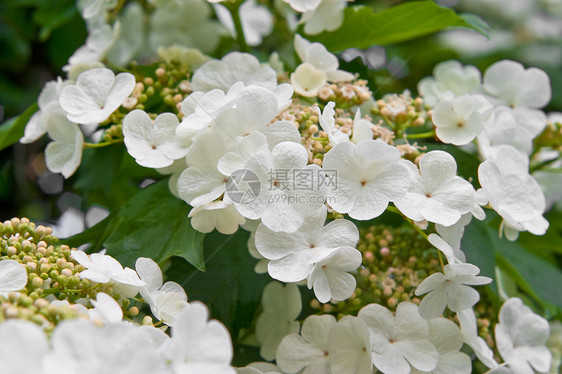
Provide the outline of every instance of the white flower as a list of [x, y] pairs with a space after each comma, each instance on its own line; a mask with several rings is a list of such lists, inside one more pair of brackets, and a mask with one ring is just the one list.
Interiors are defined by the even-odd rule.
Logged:
[[299, 34], [295, 34], [295, 38], [294, 45], [297, 53], [303, 64], [298, 67], [295, 73], [291, 74], [291, 82], [295, 88], [296, 92], [304, 96], [315, 96], [320, 88], [328, 81], [334, 82], [343, 81], [348, 81], [354, 79], [354, 75], [338, 69], [339, 63], [336, 56], [327, 51], [324, 45], [316, 42], [312, 43], [303, 38]]
[[144, 301], [148, 303], [154, 316], [158, 319], [171, 326], [187, 306], [187, 296], [184, 289], [178, 283], [169, 281], [170, 282], [163, 283], [162, 273], [157, 263], [149, 258], [139, 257], [136, 262], [135, 267], [136, 271], [140, 278], [146, 284], [139, 289]]
[[493, 279], [482, 276], [476, 276], [480, 273], [480, 269], [476, 266], [468, 263], [462, 264], [453, 264], [444, 265], [444, 274], [439, 272], [432, 274], [423, 280], [416, 290], [414, 295], [419, 296], [428, 293], [422, 300], [419, 306], [419, 314], [423, 317], [427, 319], [435, 318], [441, 316], [446, 306], [454, 312], [458, 312], [471, 307], [479, 301], [480, 297], [478, 292], [469, 286], [489, 284]]
[[24, 132], [24, 136], [20, 139], [20, 142], [25, 144], [30, 143], [35, 141], [45, 134], [51, 121], [59, 121], [60, 116], [56, 114], [60, 111], [59, 98], [63, 88], [68, 83], [59, 78], [55, 81], [47, 82], [41, 91], [38, 98], [38, 104], [39, 110], [31, 117], [26, 125]]
[[234, 205], [225, 203], [224, 201], [218, 200], [193, 207], [189, 214], [191, 225], [197, 230], [204, 233], [209, 233], [215, 229], [219, 232], [227, 235], [235, 233], [238, 229], [239, 225], [243, 225], [246, 220], [236, 209]]
[[296, 93], [306, 97], [313, 97], [317, 96], [321, 89], [327, 82], [327, 78], [325, 72], [314, 67], [312, 64], [306, 62], [301, 64], [296, 68], [295, 72], [291, 74], [291, 81]]
[[56, 327], [51, 339], [52, 349], [44, 359], [43, 364], [47, 374], [104, 373], [142, 374], [163, 373], [168, 373], [158, 348], [167, 338], [166, 334], [152, 327], [142, 326], [141, 327], [128, 323], [121, 322], [109, 324], [100, 328], [91, 322], [77, 319], [63, 321]]
[[445, 226], [449, 226], [457, 222], [463, 214], [471, 211], [475, 203], [475, 190], [469, 182], [456, 175], [457, 167], [455, 159], [449, 154], [443, 151], [431, 151], [421, 157], [419, 163], [420, 167], [419, 171], [413, 163], [405, 161], [402, 164], [407, 166], [412, 182], [404, 198], [395, 202], [396, 207], [405, 215], [412, 220], [434, 222]]
[[106, 324], [119, 323], [123, 318], [123, 311], [117, 301], [107, 294], [99, 291], [96, 295], [96, 300], [92, 299], [91, 302], [94, 307], [93, 309], [89, 309], [88, 312], [90, 319], [95, 320], [100, 320]]
[[67, 116], [70, 121], [82, 124], [94, 124], [102, 122], [108, 119], [111, 114], [116, 110], [133, 91], [135, 84], [135, 79], [133, 75], [129, 73], [121, 73], [116, 76], [111, 70], [103, 68], [97, 68], [88, 70], [80, 75], [75, 84], [68, 84], [63, 89], [60, 98], [60, 106], [67, 112]]
[[182, 1], [165, 1], [154, 10], [150, 17], [149, 26], [148, 44], [153, 52], [157, 51], [159, 47], [166, 47], [174, 45], [197, 48], [204, 53], [211, 53], [216, 49], [221, 37], [226, 31], [219, 22], [211, 19], [211, 7], [205, 0], [184, 0]]
[[324, 303], [328, 302], [332, 299], [339, 301], [345, 300], [351, 296], [355, 290], [356, 286], [356, 279], [348, 272], [356, 270], [361, 264], [362, 259], [361, 252], [354, 248], [350, 247], [341, 247], [327, 257], [315, 264], [313, 269], [309, 276], [307, 285], [309, 289], [314, 288], [314, 292], [316, 297], [320, 302]]
[[464, 145], [470, 142], [483, 131], [485, 122], [489, 119], [492, 111], [492, 106], [482, 95], [463, 95], [455, 98], [451, 101], [445, 100], [436, 105], [433, 111], [432, 120], [436, 127], [436, 133], [440, 140], [446, 143], [450, 143], [456, 145]]
[[320, 110], [320, 108], [316, 107], [320, 125], [323, 131], [327, 133], [330, 143], [334, 146], [340, 143], [350, 142], [350, 140], [348, 135], [340, 130], [336, 125], [334, 115], [335, 117], [335, 109], [334, 111], [335, 103], [331, 101], [324, 107], [323, 113]]
[[26, 267], [20, 263], [14, 260], [2, 260], [0, 263], [0, 294], [8, 293], [14, 291], [19, 291], [25, 288], [27, 283], [28, 277]]
[[78, 263], [87, 269], [79, 274], [82, 279], [88, 279], [98, 283], [107, 283], [111, 281], [115, 282], [117, 286], [125, 286], [120, 289], [126, 293], [121, 292], [125, 297], [134, 297], [138, 292], [139, 287], [145, 286], [145, 282], [140, 279], [135, 271], [129, 268], [123, 268], [121, 264], [111, 256], [95, 253], [89, 256], [85, 253], [81, 251], [72, 250], [71, 255]]
[[329, 359], [328, 336], [332, 328], [336, 323], [335, 317], [331, 315], [311, 315], [304, 320], [300, 335], [296, 334], [290, 334], [284, 337], [278, 348], [276, 360], [281, 370], [287, 373], [297, 373], [304, 369], [304, 373], [329, 373]]
[[266, 227], [263, 223], [258, 226], [256, 233], [256, 247], [260, 254], [269, 260], [268, 271], [272, 278], [287, 282], [296, 282], [306, 279], [312, 271], [315, 264], [322, 261], [341, 248], [353, 250], [359, 239], [359, 231], [351, 221], [341, 219], [335, 220], [324, 226], [327, 213], [325, 205], [316, 212], [305, 218], [303, 224], [296, 232], [290, 233], [273, 231]]
[[84, 140], [83, 135], [78, 126], [68, 120], [64, 112], [60, 108], [55, 111], [50, 113], [50, 117], [47, 130], [49, 135], [53, 140], [46, 147], [45, 152], [46, 164], [49, 170], [55, 173], [60, 173], [66, 178], [70, 177], [76, 170], [81, 162], [82, 153]]
[[551, 358], [551, 354], [545, 345], [550, 333], [548, 321], [536, 314], [518, 298], [509, 298], [502, 306], [499, 313], [499, 322], [495, 328], [495, 334], [497, 347], [500, 354], [514, 374], [532, 374], [535, 370], [542, 373], [547, 372], [550, 368]]
[[253, 200], [233, 201], [238, 211], [247, 218], [254, 219], [260, 218], [265, 226], [274, 232], [295, 232], [303, 223], [304, 217], [316, 211], [325, 203], [325, 185], [319, 185], [324, 175], [322, 169], [316, 165], [308, 165], [308, 153], [301, 144], [290, 142], [282, 142], [275, 146], [272, 151], [265, 149], [253, 155], [246, 163], [245, 169], [253, 172], [260, 182], [259, 190]]
[[31, 322], [25, 320], [11, 319], [0, 323], [0, 372], [14, 374], [44, 373], [43, 366], [41, 362], [44, 356], [49, 350], [48, 341], [42, 329], [37, 325]]
[[525, 107], [528, 108], [542, 108], [550, 102], [551, 96], [551, 89], [549, 77], [544, 71], [536, 68], [525, 69], [522, 64], [514, 61], [506, 60], [502, 60], [489, 67], [484, 74], [484, 90], [491, 96], [497, 99], [504, 104], [513, 108]]
[[299, 322], [295, 320], [300, 313], [302, 307], [300, 294], [298, 288], [295, 284], [288, 284], [284, 286], [277, 282], [270, 282], [264, 289], [262, 297], [262, 303], [263, 311], [258, 318], [255, 329], [256, 337], [261, 344], [260, 354], [264, 359], [269, 360], [275, 359], [277, 349], [282, 339], [287, 335], [293, 333], [298, 333], [299, 329]]
[[[430, 372], [434, 374], [448, 374], [452, 373], [459, 374], [468, 374], [472, 373], [472, 363], [470, 357], [466, 354], [460, 351], [463, 344], [463, 339], [458, 326], [453, 322], [445, 318], [437, 318], [428, 321], [429, 325], [429, 340], [437, 349], [439, 356], [437, 367]], [[424, 373], [414, 368], [411, 372], [413, 374], [419, 374]]]
[[525, 108], [512, 109], [504, 106], [499, 106], [494, 109], [490, 118], [484, 125], [484, 130], [478, 137], [478, 143], [479, 151], [484, 159], [493, 158], [497, 150], [500, 145], [511, 145], [525, 153], [530, 155], [533, 149], [533, 139], [543, 131], [547, 123], [546, 115], [542, 111]]
[[438, 352], [429, 340], [429, 331], [428, 322], [421, 317], [415, 304], [408, 302], [403, 302], [398, 305], [395, 316], [386, 308], [377, 304], [371, 304], [364, 307], [359, 311], [358, 317], [364, 321], [369, 329], [371, 344], [372, 361], [376, 368], [384, 373], [401, 374], [410, 374], [410, 366], [422, 371], [431, 371], [436, 368], [438, 361]]
[[478, 173], [479, 181], [483, 189], [477, 192], [484, 195], [496, 212], [503, 217], [508, 239], [513, 240], [517, 239], [517, 231], [528, 231], [536, 235], [544, 235], [549, 225], [548, 221], [542, 216], [546, 202], [540, 186], [528, 172], [528, 158], [512, 147], [504, 145], [497, 148], [496, 158], [485, 161], [479, 166]]
[[395, 201], [403, 197], [410, 183], [407, 169], [399, 163], [400, 159], [400, 152], [394, 147], [386, 144], [381, 141], [371, 140], [365, 140], [355, 144], [349, 142], [339, 143], [324, 156], [323, 167], [326, 171], [336, 171], [337, 186], [333, 189], [329, 189], [327, 193], [327, 200], [333, 209], [340, 213], [348, 213], [351, 218], [366, 220], [379, 216], [387, 208], [389, 201]]
[[176, 129], [179, 125], [179, 121], [176, 115], [172, 113], [163, 113], [159, 115], [153, 120], [142, 110], [137, 109], [127, 114], [123, 121], [123, 128], [124, 142], [129, 154], [134, 157], [137, 163], [142, 166], [154, 168], [160, 168], [170, 166], [177, 159], [184, 157], [187, 152], [187, 144], [180, 137], [176, 137]]
[[[238, 10], [245, 39], [249, 46], [259, 46], [262, 42], [262, 37], [270, 34], [273, 28], [273, 18], [271, 13], [267, 7], [256, 4], [256, 0], [249, 0], [242, 3]], [[236, 32], [230, 11], [225, 7], [221, 5], [215, 5], [214, 8], [220, 21], [229, 31], [233, 37], [236, 37]]]
[[233, 354], [231, 339], [228, 331], [223, 324], [215, 320], [208, 321], [209, 313], [205, 305], [199, 302], [191, 302], [176, 320], [171, 331], [172, 337], [163, 348], [163, 353], [171, 362], [175, 373], [223, 373], [234, 374], [235, 370], [230, 365]]
[[464, 341], [474, 352], [480, 361], [489, 368], [492, 369], [498, 367], [497, 363], [494, 359], [494, 352], [490, 349], [485, 340], [477, 335], [478, 329], [475, 313], [472, 308], [469, 308], [457, 313], [457, 315], [461, 328], [461, 332]]
[[256, 57], [248, 53], [232, 52], [223, 57], [221, 60], [210, 60], [199, 68], [193, 75], [191, 82], [194, 91], [203, 91], [207, 92], [215, 89], [219, 89], [226, 92], [237, 82], [242, 81], [245, 86], [256, 85], [272, 90], [277, 86], [277, 74], [269, 65], [260, 63]]
[[342, 25], [344, 17], [344, 10], [348, 0], [323, 0], [315, 9], [306, 11], [302, 16], [300, 22], [305, 23], [304, 30], [306, 34], [315, 35], [325, 31], [333, 31], [338, 29]]
[[[176, 135], [187, 141], [195, 141], [200, 133], [204, 132], [208, 128], [214, 129], [215, 132], [233, 140], [240, 136], [246, 136], [255, 131], [263, 132], [268, 137], [268, 126], [279, 112], [280, 105], [288, 105], [292, 90], [286, 91], [291, 85], [280, 85], [275, 92], [256, 85], [245, 87], [242, 82], [236, 82], [226, 94], [217, 88], [207, 93], [196, 92], [188, 96], [183, 102], [181, 108], [182, 112], [185, 116], [176, 131]], [[289, 123], [284, 121], [277, 121], [285, 124], [282, 132], [277, 136], [286, 134]], [[300, 142], [300, 135], [293, 124], [292, 140], [297, 134]], [[269, 131], [274, 134], [279, 129], [270, 127]]]
[[442, 62], [435, 66], [433, 73], [433, 77], [427, 77], [422, 79], [418, 84], [418, 90], [423, 97], [424, 103], [432, 107], [436, 105], [448, 95], [458, 96], [472, 93], [481, 85], [481, 75], [479, 70], [475, 67], [470, 65], [464, 66], [458, 61], [451, 60]]
[[360, 374], [372, 374], [371, 346], [369, 330], [365, 322], [361, 319], [350, 315], [346, 315], [337, 322], [331, 329], [328, 336], [328, 340], [330, 371], [333, 374], [347, 374], [351, 373]]

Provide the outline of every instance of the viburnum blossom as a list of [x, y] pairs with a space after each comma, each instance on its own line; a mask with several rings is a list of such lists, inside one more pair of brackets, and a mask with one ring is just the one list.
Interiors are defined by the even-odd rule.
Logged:
[[[291, 142], [281, 142], [270, 151], [266, 148], [252, 156], [246, 163], [244, 168], [254, 173], [261, 183], [259, 192], [253, 201], [246, 201], [234, 202], [237, 209], [245, 218], [256, 219], [261, 218], [263, 224], [272, 231], [295, 232], [302, 224], [306, 216], [318, 210], [324, 203], [326, 186], [318, 182], [323, 178], [322, 169], [317, 165], [308, 165], [308, 154], [302, 145]], [[299, 187], [298, 173], [308, 176], [305, 185]]]
[[187, 306], [187, 296], [184, 289], [178, 283], [170, 281], [163, 283], [162, 273], [158, 264], [151, 259], [142, 257], [137, 259], [135, 265], [135, 269], [140, 279], [146, 284], [140, 288], [140, 293], [145, 301], [150, 305], [151, 310], [155, 317], [163, 321], [171, 326]]
[[359, 238], [359, 233], [354, 224], [346, 220], [336, 220], [324, 226], [326, 218], [326, 207], [322, 208], [305, 218], [303, 224], [296, 232], [290, 233], [273, 231], [262, 223], [258, 227], [256, 233], [256, 247], [260, 254], [269, 260], [268, 271], [273, 278], [286, 282], [296, 282], [306, 279], [313, 269], [315, 264], [325, 259], [340, 248], [345, 247], [354, 248]]
[[533, 68], [525, 69], [523, 65], [517, 62], [508, 60], [502, 60], [489, 67], [484, 74], [483, 87], [487, 94], [500, 101], [504, 104], [513, 108], [541, 108], [547, 105], [552, 96], [549, 76], [544, 71], [537, 68]]
[[284, 286], [278, 282], [271, 282], [265, 286], [262, 297], [262, 303], [263, 311], [258, 317], [255, 330], [257, 340], [261, 343], [260, 354], [264, 359], [269, 360], [275, 359], [277, 350], [280, 343], [285, 336], [292, 333], [298, 333], [300, 324], [296, 319], [300, 313], [302, 308], [302, 304], [298, 287], [294, 284], [287, 284]]
[[326, 49], [324, 45], [316, 42], [312, 43], [301, 37], [300, 35], [296, 34], [294, 43], [297, 53], [303, 64], [291, 75], [291, 82], [295, 88], [296, 92], [304, 96], [316, 96], [319, 89], [328, 81], [333, 82], [353, 80], [354, 76], [347, 72], [338, 69], [339, 65], [337, 58]]
[[377, 304], [370, 304], [359, 311], [358, 317], [363, 320], [369, 329], [371, 344], [371, 351], [373, 363], [377, 369], [384, 373], [408, 374], [411, 370], [410, 365], [419, 370], [428, 372], [434, 370], [437, 366], [439, 354], [437, 350], [429, 340], [429, 326], [427, 321], [421, 317], [415, 304], [408, 302], [403, 302], [398, 305], [395, 316], [386, 308]]
[[550, 368], [551, 359], [552, 355], [545, 345], [549, 335], [549, 324], [545, 319], [536, 314], [518, 298], [510, 298], [504, 303], [499, 312], [499, 322], [495, 328], [495, 334], [498, 351], [513, 374], [532, 374], [535, 370], [542, 373], [547, 372]]
[[436, 133], [440, 140], [446, 143], [450, 143], [456, 145], [463, 145], [469, 143], [481, 133], [484, 128], [484, 124], [490, 117], [492, 110], [492, 106], [482, 95], [464, 95], [456, 97], [452, 100], [444, 100], [437, 104], [433, 110], [432, 120], [436, 127]]
[[65, 114], [60, 108], [55, 111], [50, 113], [50, 119], [47, 129], [49, 136], [54, 140], [47, 145], [45, 151], [45, 155], [47, 167], [53, 172], [60, 173], [66, 178], [71, 177], [81, 163], [84, 140], [83, 135], [79, 127], [75, 124], [69, 122]]
[[455, 159], [449, 154], [443, 151], [431, 151], [422, 156], [419, 162], [419, 170], [412, 162], [405, 162], [401, 164], [407, 166], [411, 179], [411, 183], [408, 191], [402, 199], [395, 201], [397, 208], [406, 216], [416, 221], [426, 220], [447, 226], [454, 224], [460, 219], [461, 215], [471, 211], [475, 203], [475, 190], [469, 182], [456, 175], [457, 167]]
[[428, 293], [422, 300], [419, 306], [419, 314], [424, 318], [429, 319], [439, 317], [443, 312], [447, 305], [453, 312], [458, 312], [471, 307], [478, 302], [480, 298], [480, 294], [470, 286], [488, 284], [493, 280], [483, 276], [477, 276], [481, 270], [476, 266], [471, 264], [453, 264], [445, 265], [443, 270], [444, 274], [439, 272], [429, 275], [418, 287], [414, 293], [418, 296]]
[[121, 286], [120, 290], [131, 297], [137, 294], [139, 287], [145, 286], [145, 282], [141, 280], [133, 269], [129, 268], [123, 268], [121, 264], [111, 256], [98, 253], [94, 253], [88, 256], [87, 254], [81, 251], [71, 250], [72, 257], [87, 269], [80, 273], [80, 278], [87, 279], [100, 283], [115, 282], [117, 286]]
[[349, 142], [339, 143], [324, 156], [323, 166], [325, 170], [336, 170], [337, 188], [328, 190], [327, 194], [329, 202], [333, 209], [340, 213], [348, 213], [350, 217], [362, 220], [371, 219], [380, 215], [387, 207], [390, 201], [394, 202], [402, 198], [406, 192], [410, 182], [407, 169], [400, 162], [400, 152], [394, 147], [386, 144], [379, 140], [365, 140], [356, 144]]
[[[466, 353], [460, 352], [463, 342], [462, 335], [458, 326], [453, 322], [445, 318], [435, 318], [428, 321], [429, 325], [429, 341], [436, 347], [439, 357], [437, 367], [430, 373], [439, 374], [447, 374], [451, 373], [462, 374], [468, 374], [472, 373], [472, 366], [471, 359]], [[425, 373], [412, 367], [411, 374], [417, 374]]]
[[371, 350], [372, 345], [371, 336], [368, 326], [362, 319], [351, 315], [346, 315], [337, 322], [331, 329], [328, 336], [328, 340], [329, 360], [331, 373], [336, 374], [346, 374], [351, 373], [364, 374], [368, 374], [372, 373], [373, 365]]
[[431, 107], [434, 107], [448, 95], [459, 96], [473, 93], [481, 84], [481, 75], [479, 70], [473, 66], [464, 66], [458, 61], [451, 60], [442, 62], [436, 65], [433, 71], [433, 76], [422, 79], [418, 84], [418, 89], [423, 98], [425, 103]]
[[230, 366], [233, 354], [229, 332], [223, 324], [215, 320], [208, 320], [209, 313], [205, 305], [199, 302], [192, 302], [186, 308], [176, 319], [171, 333], [172, 337], [166, 343], [164, 354], [170, 360], [175, 373], [188, 373], [195, 372], [235, 374], [235, 369]]
[[223, 57], [221, 60], [210, 60], [200, 67], [193, 75], [191, 82], [194, 91], [203, 91], [207, 92], [215, 89], [219, 89], [226, 92], [237, 82], [243, 82], [245, 86], [256, 85], [269, 89], [274, 89], [277, 85], [277, 76], [274, 70], [266, 64], [260, 64], [259, 60], [251, 54], [238, 52], [231, 52]]
[[354, 248], [350, 247], [341, 247], [327, 257], [316, 264], [308, 277], [307, 285], [309, 289], [314, 289], [315, 296], [319, 301], [324, 303], [328, 302], [332, 299], [338, 301], [346, 300], [352, 295], [356, 288], [356, 280], [349, 272], [354, 271], [360, 267], [362, 260], [361, 252]]
[[277, 352], [276, 360], [281, 369], [287, 373], [297, 373], [304, 369], [303, 373], [329, 373], [329, 341], [328, 336], [332, 328], [337, 323], [335, 317], [331, 315], [311, 315], [304, 320], [300, 334], [290, 334], [284, 337], [279, 346]]
[[545, 208], [545, 198], [540, 186], [528, 172], [528, 158], [511, 146], [504, 145], [499, 147], [495, 157], [484, 162], [479, 166], [478, 176], [482, 189], [478, 191], [504, 219], [504, 231], [508, 239], [515, 240], [519, 231], [528, 231], [536, 235], [544, 235], [549, 225], [548, 221], [542, 216]]
[[184, 157], [187, 152], [187, 144], [180, 138], [175, 136], [176, 130], [179, 124], [177, 116], [171, 113], [163, 113], [159, 115], [153, 120], [143, 110], [135, 110], [126, 115], [123, 121], [123, 128], [124, 142], [130, 155], [134, 157], [138, 164], [146, 167], [159, 168], [170, 166], [174, 160]]
[[63, 89], [60, 98], [60, 105], [67, 114], [67, 118], [73, 122], [83, 124], [96, 124], [105, 121], [124, 101], [129, 96], [133, 90], [135, 85], [135, 79], [133, 75], [129, 73], [119, 73], [116, 77], [111, 70], [104, 68], [94, 68], [86, 71], [79, 76], [75, 84], [68, 84]]
[[24, 132], [24, 136], [20, 139], [20, 142], [25, 144], [34, 142], [47, 132], [50, 123], [54, 121], [59, 121], [61, 109], [59, 103], [59, 98], [63, 88], [69, 82], [63, 81], [60, 77], [55, 81], [51, 81], [45, 84], [38, 98], [38, 105], [39, 109], [30, 119], [26, 125]]

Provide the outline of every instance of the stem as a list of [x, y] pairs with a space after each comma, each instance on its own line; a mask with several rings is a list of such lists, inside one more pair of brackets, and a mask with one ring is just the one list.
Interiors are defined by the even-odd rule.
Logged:
[[405, 134], [405, 136], [409, 139], [416, 139], [433, 138], [435, 137], [435, 133], [432, 129], [432, 131], [423, 133], [409, 134]]
[[119, 139], [114, 141], [97, 143], [85, 143], [83, 144], [83, 148], [100, 148], [112, 145], [113, 144], [123, 143], [123, 139]]
[[552, 159], [541, 162], [531, 167], [529, 172], [530, 174], [547, 166], [559, 160], [559, 157]]
[[230, 12], [232, 17], [236, 33], [236, 39], [239, 46], [241, 52], [250, 52], [250, 49], [246, 42], [245, 37], [242, 26], [239, 10], [241, 2], [232, 3], [226, 2], [222, 4], [224, 4]]

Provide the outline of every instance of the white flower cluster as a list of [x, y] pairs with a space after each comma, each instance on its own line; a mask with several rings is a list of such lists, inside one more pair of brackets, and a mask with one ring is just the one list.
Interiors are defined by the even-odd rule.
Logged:
[[[88, 255], [80, 251], [73, 250], [70, 255], [86, 269], [79, 273], [80, 278], [92, 281], [93, 285], [109, 283], [113, 286], [113, 294], [132, 299], [140, 292], [156, 318], [171, 326], [171, 337], [152, 325], [139, 325], [124, 319], [122, 306], [114, 297], [99, 291], [95, 299], [82, 301], [87, 307], [79, 303], [72, 304], [79, 312], [79, 318], [65, 320], [58, 324], [49, 339], [45, 334], [42, 327], [26, 320], [8, 319], [0, 324], [0, 371], [4, 373], [90, 373], [94, 374], [118, 372], [129, 373], [158, 373], [167, 374], [197, 372], [236, 373], [230, 365], [233, 353], [230, 335], [224, 325], [214, 320], [208, 321], [209, 314], [205, 305], [198, 302], [187, 303], [187, 297], [182, 287], [174, 282], [163, 283], [161, 270], [153, 260], [146, 258], [139, 258], [136, 263], [136, 271], [129, 268], [123, 268], [119, 262], [110, 256], [99, 253]], [[1, 260], [0, 265], [0, 295], [21, 291], [27, 285], [27, 272], [25, 266], [13, 260]], [[69, 303], [52, 300], [53, 303]]]
[[[66, 320], [60, 323], [48, 339], [41, 328], [34, 323], [22, 320], [9, 320], [0, 324], [0, 369], [3, 373], [26, 374], [31, 372], [40, 374], [61, 373], [86, 373], [90, 374], [113, 373], [181, 374], [194, 372], [235, 374], [235, 369], [230, 366], [232, 355], [232, 346], [227, 328], [215, 320], [208, 320], [208, 309], [200, 302], [191, 302], [179, 316], [175, 324], [171, 329], [171, 337], [159, 329], [149, 326], [141, 326], [119, 320], [109, 320], [101, 327], [92, 321], [81, 319]], [[98, 302], [104, 294], [99, 293]]]
[[66, 178], [70, 177], [80, 165], [84, 143], [84, 134], [78, 124], [88, 127], [95, 127], [100, 123], [106, 121], [110, 116], [127, 98], [132, 92], [135, 86], [135, 77], [129, 73], [120, 73], [116, 75], [110, 70], [105, 68], [94, 68], [85, 71], [79, 75], [76, 81], [59, 79], [46, 84], [39, 97], [39, 109], [31, 118], [25, 128], [24, 136], [19, 141], [23, 143], [32, 143], [47, 133], [52, 139], [45, 151], [47, 167], [53, 172], [60, 173]]
[[477, 200], [480, 205], [490, 204], [504, 219], [502, 227], [507, 239], [516, 240], [519, 231], [528, 231], [537, 235], [545, 234], [549, 224], [542, 216], [546, 207], [546, 200], [539, 184], [529, 173], [529, 156], [533, 150], [533, 141], [547, 126], [547, 117], [541, 109], [549, 103], [551, 96], [550, 81], [545, 72], [536, 68], [525, 69], [520, 63], [506, 60], [495, 63], [489, 67], [482, 80], [479, 70], [471, 66], [464, 67], [456, 61], [449, 61], [439, 64], [434, 71], [434, 77], [424, 78], [417, 87], [428, 104], [433, 106], [433, 120], [438, 138], [445, 143], [464, 146], [476, 139], [480, 156], [484, 161], [477, 170], [481, 188], [478, 192]]

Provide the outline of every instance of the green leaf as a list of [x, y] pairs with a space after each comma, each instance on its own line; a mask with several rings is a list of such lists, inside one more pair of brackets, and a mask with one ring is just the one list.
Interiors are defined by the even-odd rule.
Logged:
[[0, 125], [0, 150], [4, 149], [10, 146], [19, 141], [19, 139], [23, 136], [25, 127], [31, 116], [39, 109], [36, 103], [30, 106], [26, 111], [19, 116], [11, 119]]
[[206, 272], [200, 272], [179, 259], [172, 259], [171, 266], [166, 273], [168, 279], [176, 281], [185, 288], [190, 300], [199, 300], [204, 302], [210, 309], [212, 316], [225, 324], [231, 333], [236, 348], [239, 331], [250, 327], [261, 304], [261, 295], [266, 283], [271, 280], [267, 274], [258, 274], [253, 270], [257, 260], [250, 256], [247, 247], [249, 233], [241, 229], [236, 233], [228, 236], [213, 232], [207, 235], [204, 242], [206, 265]]
[[[562, 308], [562, 290], [559, 286], [562, 282], [562, 272], [556, 266], [540, 257], [517, 242], [511, 242], [505, 239], [500, 239], [497, 230], [489, 225], [493, 218], [485, 221], [474, 221], [466, 228], [463, 238], [461, 247], [467, 255], [467, 261], [480, 267], [483, 275], [489, 276], [495, 279], [496, 275], [493, 270], [496, 265], [505, 272], [517, 283], [518, 287], [534, 299], [547, 310], [553, 307]], [[491, 285], [496, 286], [495, 282]]]
[[133, 266], [138, 257], [149, 257], [160, 263], [164, 262], [173, 256], [182, 257], [198, 269], [202, 271], [205, 267], [203, 255], [203, 240], [205, 235], [193, 229], [187, 217], [190, 210], [189, 206], [176, 198], [169, 192], [167, 180], [163, 180], [147, 187], [139, 192], [123, 205], [120, 210], [112, 214], [104, 220], [88, 230], [64, 241], [66, 244], [74, 246], [91, 242], [93, 250], [99, 250], [102, 246], [107, 249], [107, 253], [118, 260], [125, 266]]
[[351, 7], [346, 8], [344, 15], [344, 21], [341, 27], [336, 30], [309, 37], [311, 41], [322, 42], [330, 51], [340, 51], [352, 47], [364, 49], [374, 45], [384, 45], [407, 41], [419, 37], [435, 32], [448, 27], [466, 27], [484, 33], [484, 21], [476, 16], [458, 15], [451, 9], [442, 7], [431, 1], [415, 1], [398, 5], [375, 13], [371, 8], [363, 6]]

